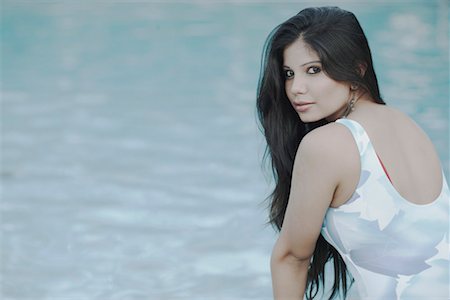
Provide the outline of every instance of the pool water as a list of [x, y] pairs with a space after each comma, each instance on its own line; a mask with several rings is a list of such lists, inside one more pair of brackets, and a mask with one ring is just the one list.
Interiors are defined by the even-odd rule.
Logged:
[[[1, 9], [1, 177], [2, 181], [0, 295], [4, 299], [109, 299], [272, 299], [269, 258], [276, 234], [268, 224], [265, 198], [271, 191], [270, 173], [260, 165], [265, 143], [256, 123], [255, 100], [262, 47], [271, 29], [305, 7], [331, 2], [183, 1], [22, 1], [4, 0]], [[423, 127], [436, 145], [447, 178], [449, 174], [449, 104], [448, 1], [385, 1], [375, 4], [364, 1], [332, 2], [357, 14], [369, 40], [383, 96], [387, 103], [408, 113]]]

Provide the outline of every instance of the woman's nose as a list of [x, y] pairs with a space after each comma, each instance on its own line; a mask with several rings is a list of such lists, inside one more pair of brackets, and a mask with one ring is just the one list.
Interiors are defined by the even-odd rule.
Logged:
[[303, 80], [298, 76], [297, 76], [293, 78], [293, 82], [291, 88], [291, 92], [294, 94], [305, 94], [307, 91], [307, 87], [305, 81]]

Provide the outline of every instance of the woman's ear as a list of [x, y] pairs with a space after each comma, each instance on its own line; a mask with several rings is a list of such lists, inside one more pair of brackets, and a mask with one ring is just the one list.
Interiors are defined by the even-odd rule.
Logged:
[[365, 73], [367, 69], [367, 64], [364, 62], [360, 63], [358, 63], [356, 72], [357, 71], [361, 78], [364, 77]]

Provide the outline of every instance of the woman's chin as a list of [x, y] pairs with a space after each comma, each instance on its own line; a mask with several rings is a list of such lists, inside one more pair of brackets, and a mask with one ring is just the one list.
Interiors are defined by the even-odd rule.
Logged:
[[322, 119], [323, 118], [319, 118], [321, 117], [305, 114], [298, 113], [300, 120], [304, 123], [310, 123], [318, 121]]

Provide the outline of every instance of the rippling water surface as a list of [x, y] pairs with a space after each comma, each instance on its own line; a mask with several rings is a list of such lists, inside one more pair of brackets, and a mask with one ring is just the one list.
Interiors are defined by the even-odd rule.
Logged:
[[[87, 1], [7, 1], [2, 2], [1, 35], [2, 126], [1, 289], [1, 299], [271, 299], [269, 255], [276, 236], [266, 222], [264, 199], [270, 191], [270, 182], [260, 168], [264, 144], [257, 127], [254, 107], [261, 49], [267, 35], [272, 28], [312, 2], [269, 3], [257, 2], [215, 2]], [[448, 1], [383, 2], [379, 4], [346, 1], [340, 3], [358, 16], [369, 38], [384, 98], [390, 104], [410, 114], [428, 133], [436, 145], [448, 177], [448, 97]]]

